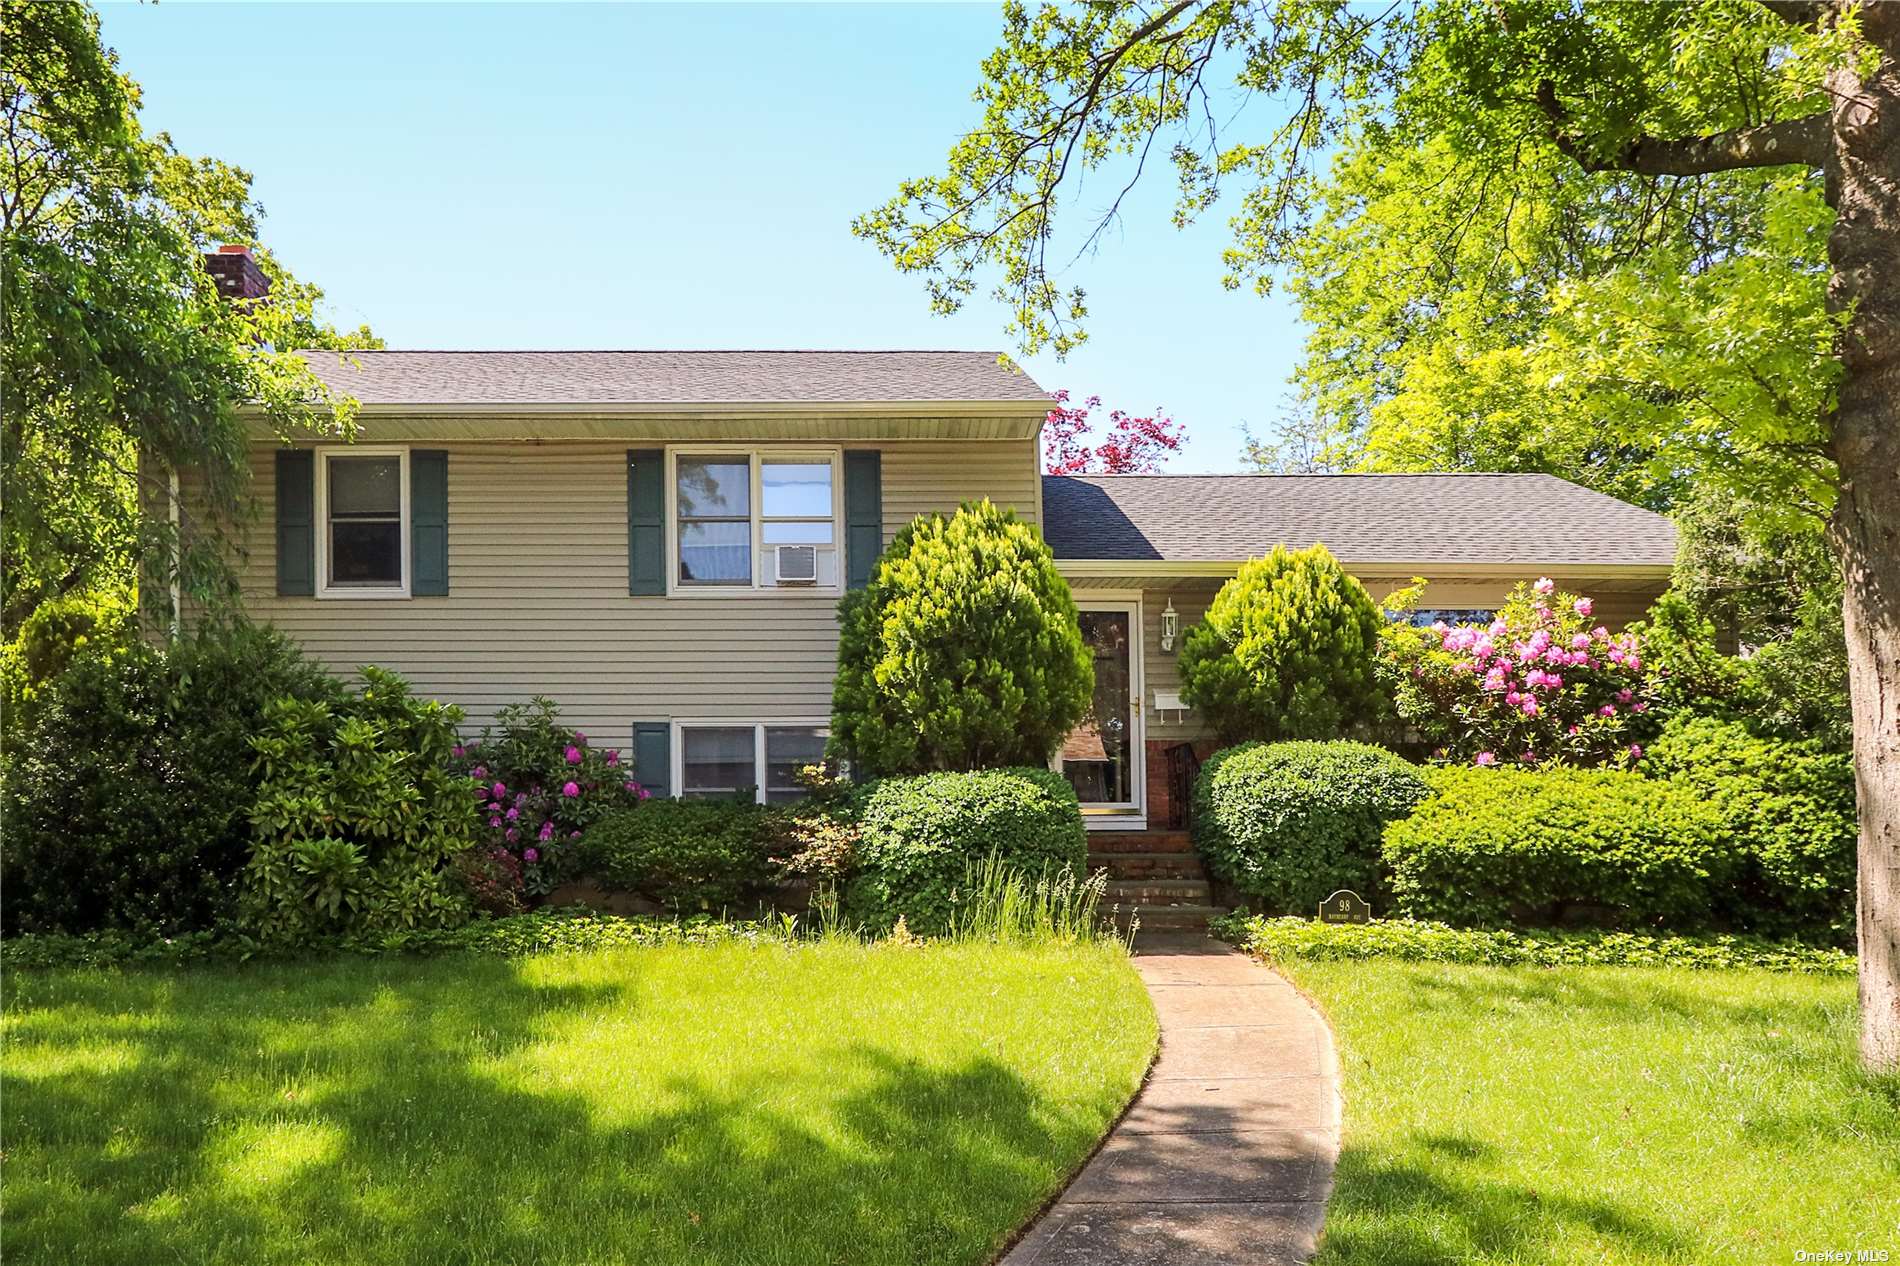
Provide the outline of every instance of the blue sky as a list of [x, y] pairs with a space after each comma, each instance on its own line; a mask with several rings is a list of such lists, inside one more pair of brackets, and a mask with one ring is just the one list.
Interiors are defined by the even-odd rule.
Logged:
[[[983, 299], [952, 320], [931, 316], [921, 287], [848, 232], [851, 216], [886, 199], [902, 178], [935, 170], [949, 144], [977, 117], [969, 96], [1000, 21], [990, 5], [211, 5], [103, 5], [104, 36], [145, 91], [145, 126], [168, 131], [185, 152], [214, 155], [253, 172], [267, 241], [297, 273], [324, 286], [340, 323], [368, 322], [394, 347], [1004, 347], [1002, 312]], [[1182, 233], [1171, 226], [1166, 168], [1097, 251], [1064, 274], [1090, 291], [1091, 341], [1063, 362], [1044, 355], [1023, 360], [1040, 383], [1136, 411], [1164, 405], [1191, 433], [1172, 471], [1238, 469], [1242, 424], [1270, 431], [1303, 336], [1290, 305], [1219, 287], [1224, 213]], [[1075, 206], [1101, 205], [1089, 188]]]

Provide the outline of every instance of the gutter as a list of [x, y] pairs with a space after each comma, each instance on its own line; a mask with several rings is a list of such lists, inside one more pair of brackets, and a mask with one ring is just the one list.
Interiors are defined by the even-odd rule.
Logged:
[[[1615, 562], [1554, 564], [1507, 560], [1447, 560], [1423, 561], [1360, 560], [1338, 555], [1338, 562], [1356, 576], [1451, 579], [1467, 575], [1492, 579], [1500, 574], [1523, 575], [1532, 572], [1555, 579], [1667, 579], [1673, 574], [1673, 563]], [[1166, 578], [1195, 577], [1232, 577], [1245, 560], [1084, 560], [1056, 558], [1056, 567], [1065, 577], [1088, 578], [1147, 577]]]

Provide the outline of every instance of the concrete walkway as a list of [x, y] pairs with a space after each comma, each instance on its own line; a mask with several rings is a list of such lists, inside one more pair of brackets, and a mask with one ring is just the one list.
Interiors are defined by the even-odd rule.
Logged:
[[1337, 1154], [1340, 1113], [1336, 1062], [1327, 1025], [1283, 978], [1245, 955], [1203, 936], [1142, 937], [1134, 961], [1154, 1001], [1161, 1028], [1160, 1058], [1127, 1113], [1068, 1189], [1005, 1257], [1000, 1266], [1279, 1266], [1307, 1261], [1316, 1247]]

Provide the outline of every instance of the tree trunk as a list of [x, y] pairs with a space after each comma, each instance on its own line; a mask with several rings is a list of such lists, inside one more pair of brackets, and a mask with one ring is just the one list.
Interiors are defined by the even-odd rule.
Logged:
[[1900, 5], [1875, 4], [1862, 9], [1863, 33], [1880, 55], [1879, 67], [1864, 78], [1850, 67], [1830, 76], [1835, 147], [1825, 169], [1829, 199], [1837, 214], [1828, 245], [1833, 274], [1828, 297], [1830, 311], [1852, 312], [1842, 336], [1843, 377], [1831, 441], [1842, 487], [1830, 530], [1846, 578], [1845, 614], [1860, 830], [1857, 905], [1862, 1058], [1873, 1071], [1900, 1071]]

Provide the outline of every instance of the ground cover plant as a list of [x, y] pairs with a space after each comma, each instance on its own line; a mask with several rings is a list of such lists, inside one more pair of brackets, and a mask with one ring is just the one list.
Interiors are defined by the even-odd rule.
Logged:
[[1872, 1078], [1854, 1066], [1854, 983], [1849, 975], [1662, 968], [1499, 968], [1381, 960], [1324, 962], [1292, 959], [1282, 969], [1318, 1002], [1335, 1030], [1344, 1080], [1345, 1128], [1319, 1266], [1425, 1263], [1775, 1263], [1796, 1261], [1797, 1250], [1883, 1248], [1896, 1244], [1894, 1193], [1900, 1181], [1900, 1083]]
[[875, 944], [832, 938], [805, 944], [739, 942], [506, 957], [331, 959], [293, 964], [10, 973], [4, 1054], [9, 1261], [284, 1263], [461, 1261], [567, 1263], [985, 1263], [1085, 1157], [1140, 1082], [1156, 1038], [1153, 1011], [1116, 945]]

